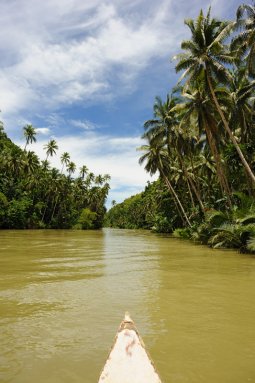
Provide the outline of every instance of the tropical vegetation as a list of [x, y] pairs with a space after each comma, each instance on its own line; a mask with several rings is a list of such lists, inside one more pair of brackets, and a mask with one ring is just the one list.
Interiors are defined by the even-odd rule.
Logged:
[[158, 181], [147, 185], [143, 192], [113, 206], [107, 214], [106, 224], [110, 226], [141, 228], [151, 228], [159, 232], [168, 232], [180, 237], [191, 238], [214, 247], [230, 247], [239, 248], [243, 252], [255, 250], [255, 109], [255, 5], [243, 5], [238, 6], [236, 20], [232, 21], [219, 20], [211, 16], [211, 8], [205, 15], [202, 10], [195, 20], [187, 19], [185, 23], [190, 32], [190, 39], [181, 43], [182, 52], [174, 57], [176, 61], [176, 72], [181, 72], [181, 78], [164, 100], [156, 96], [153, 117], [144, 123], [143, 145], [138, 149], [141, 153], [140, 162], [148, 173], [158, 175]]
[[0, 123], [0, 229], [20, 229], [53, 228], [97, 229], [101, 228], [106, 209], [104, 205], [109, 191], [109, 175], [94, 175], [84, 164], [80, 169], [78, 178], [73, 176], [76, 170], [76, 164], [70, 160], [70, 155], [66, 152], [60, 155], [62, 166], [60, 171], [54, 167], [50, 167], [50, 158], [57, 154], [58, 146], [54, 139], [50, 140], [44, 147], [46, 154], [45, 159], [41, 161], [33, 151], [28, 150], [28, 145], [36, 141], [36, 129], [31, 125], [26, 125], [23, 129], [25, 140], [24, 150], [14, 144], [7, 136], [2, 123]]

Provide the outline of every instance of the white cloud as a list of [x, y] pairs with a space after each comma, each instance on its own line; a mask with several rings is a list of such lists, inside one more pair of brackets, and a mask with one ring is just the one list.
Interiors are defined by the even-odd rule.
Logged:
[[45, 135], [49, 135], [51, 132], [49, 128], [35, 128], [36, 132], [37, 133]]
[[80, 121], [82, 120], [69, 120], [69, 122], [72, 126], [86, 130], [92, 130], [96, 128], [98, 126], [90, 121], [86, 120]]
[[[200, 7], [206, 8], [208, 2], [200, 0], [187, 3], [181, 0], [178, 4], [170, 0], [162, 0], [159, 6], [149, 1], [134, 1], [127, 5], [124, 1], [111, 0], [111, 2], [72, 0], [47, 0], [41, 1], [9, 0], [0, 3], [0, 21], [1, 25], [0, 52], [2, 59], [0, 66], [0, 104], [3, 111], [8, 114], [16, 113], [28, 108], [33, 111], [44, 110], [52, 110], [60, 106], [83, 101], [96, 102], [105, 98], [109, 99], [136, 87], [136, 77], [150, 62], [153, 58], [165, 57], [166, 59], [179, 49], [180, 41], [188, 31], [183, 24], [183, 17], [194, 17], [198, 12]], [[229, 9], [237, 0], [228, 1], [228, 7], [218, 0], [213, 0], [219, 14]]]
[[[121, 3], [103, 4], [99, 2], [88, 2], [87, 6], [83, 6], [83, 2], [76, 0], [72, 2], [65, 1], [59, 6], [59, 1], [32, 2], [28, 8], [28, 3], [22, 0], [18, 3], [13, 0], [3, 4], [0, 19], [10, 37], [6, 34], [7, 40], [0, 40], [0, 50], [9, 57], [9, 62], [3, 62], [0, 72], [0, 85], [2, 97], [0, 98], [1, 108], [6, 112], [11, 113], [29, 108], [34, 110], [55, 108], [60, 105], [87, 100], [93, 98], [95, 103], [102, 96], [112, 97], [118, 95], [117, 87], [113, 92], [113, 87], [117, 81], [122, 89], [125, 85], [130, 88], [130, 81], [135, 79], [136, 75], [148, 64], [151, 58], [166, 54], [168, 48], [175, 44], [174, 35], [164, 33], [169, 14], [155, 8], [154, 12], [137, 23], [133, 21], [137, 12], [131, 13], [127, 16], [122, 15]], [[12, 14], [11, 9], [19, 5], [19, 13]], [[164, 1], [162, 5], [167, 12], [169, 2]]]

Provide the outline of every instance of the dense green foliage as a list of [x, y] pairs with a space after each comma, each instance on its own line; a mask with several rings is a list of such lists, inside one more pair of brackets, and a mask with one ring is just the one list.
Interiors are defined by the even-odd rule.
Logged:
[[[26, 141], [24, 151], [16, 145], [7, 137], [1, 122], [0, 129], [0, 229], [52, 228], [62, 228], [97, 229], [101, 227], [106, 209], [104, 205], [109, 189], [109, 176], [96, 176], [88, 171], [87, 167], [83, 166], [80, 170], [80, 176], [76, 178], [72, 177], [77, 165], [70, 161], [69, 153], [63, 153], [61, 157], [62, 167], [61, 171], [55, 168], [50, 167], [48, 160], [49, 156], [55, 155], [58, 148], [56, 141], [52, 140], [45, 146], [46, 154], [46, 159], [41, 162], [35, 153], [26, 149], [28, 144], [36, 141], [36, 131], [30, 124], [23, 128]], [[65, 167], [67, 175], [63, 173]]]
[[145, 122], [143, 138], [146, 143], [138, 149], [143, 152], [140, 158], [140, 163], [145, 165], [145, 170], [151, 174], [159, 174], [159, 181], [147, 186], [143, 193], [130, 198], [119, 205], [113, 206], [107, 215], [107, 225], [121, 227], [151, 228], [163, 232], [174, 232], [174, 235], [194, 239], [214, 247], [235, 247], [245, 251], [254, 250], [255, 234], [255, 119], [254, 107], [255, 93], [254, 69], [255, 35], [255, 7], [243, 5], [237, 9], [237, 21], [222, 21], [211, 17], [210, 8], [206, 15], [201, 11], [196, 20], [189, 19], [184, 22], [190, 30], [191, 38], [182, 42], [181, 47], [184, 52], [176, 56], [176, 72], [182, 71], [182, 75], [177, 85], [164, 101], [156, 97], [153, 118]]

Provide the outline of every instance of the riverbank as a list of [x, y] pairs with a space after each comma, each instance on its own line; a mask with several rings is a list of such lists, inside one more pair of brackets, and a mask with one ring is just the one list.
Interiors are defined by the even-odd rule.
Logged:
[[145, 191], [129, 198], [121, 203], [114, 206], [107, 212], [105, 219], [105, 226], [126, 229], [146, 229], [161, 233], [171, 233], [174, 237], [189, 239], [197, 243], [203, 244], [213, 248], [229, 248], [236, 249], [242, 253], [255, 253], [255, 210], [254, 199], [245, 195], [244, 193], [235, 193], [234, 198], [235, 204], [231, 209], [221, 206], [222, 210], [218, 210], [212, 207], [203, 212], [196, 210], [187, 211], [191, 226], [187, 225], [187, 223], [182, 221], [174, 209], [173, 202], [169, 193], [165, 190], [162, 182], [159, 180], [146, 187]]

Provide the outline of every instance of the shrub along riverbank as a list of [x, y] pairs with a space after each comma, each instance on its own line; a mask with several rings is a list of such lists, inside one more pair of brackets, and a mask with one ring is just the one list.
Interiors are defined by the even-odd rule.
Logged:
[[143, 138], [146, 143], [138, 149], [142, 152], [140, 163], [145, 165], [145, 170], [151, 174], [159, 174], [159, 180], [148, 185], [143, 193], [136, 195], [113, 207], [107, 214], [105, 223], [109, 226], [133, 228], [151, 228], [156, 231], [172, 233], [176, 236], [191, 238], [214, 247], [228, 247], [237, 248], [244, 252], [255, 251], [255, 101], [255, 5], [241, 5], [237, 10], [237, 19], [232, 21], [219, 20], [212, 17], [210, 9], [206, 15], [201, 11], [196, 20], [184, 20], [190, 31], [190, 39], [181, 43], [182, 52], [176, 56], [176, 72], [182, 72], [180, 80], [164, 101], [157, 96], [153, 109], [153, 117], [145, 122]]
[[[231, 210], [225, 208], [223, 199], [216, 202], [202, 214], [192, 208], [186, 209], [188, 215], [192, 224], [188, 227], [182, 220], [172, 198], [161, 179], [148, 185], [143, 192], [127, 199], [123, 202], [112, 207], [107, 213], [105, 219], [105, 226], [109, 227], [133, 229], [149, 229], [155, 232], [162, 233], [171, 233], [176, 237], [187, 239], [191, 239], [199, 243], [206, 244], [214, 248], [235, 248], [244, 253], [255, 253], [255, 206], [254, 199], [241, 192], [234, 193], [233, 198], [234, 204]], [[216, 207], [222, 210], [215, 210]], [[187, 197], [187, 206], [189, 201]]]

